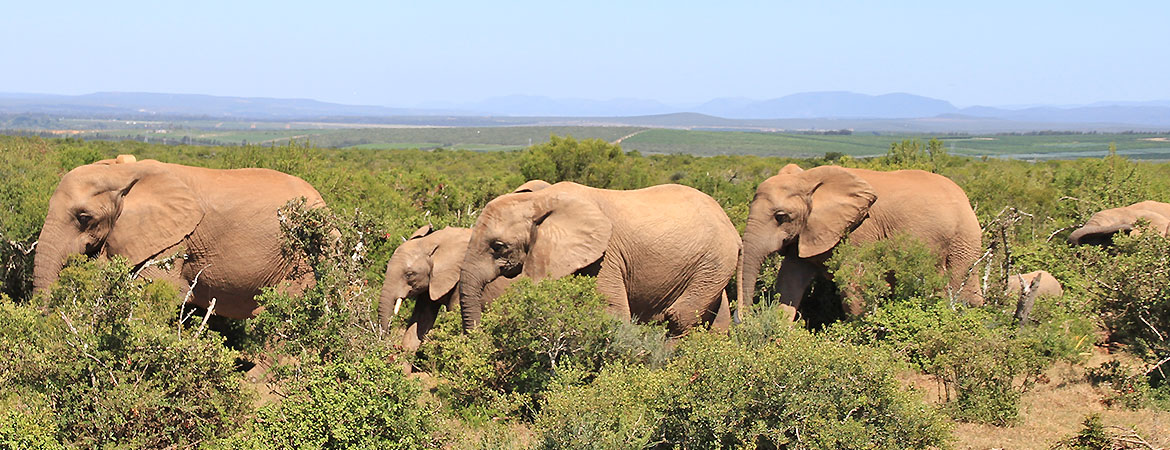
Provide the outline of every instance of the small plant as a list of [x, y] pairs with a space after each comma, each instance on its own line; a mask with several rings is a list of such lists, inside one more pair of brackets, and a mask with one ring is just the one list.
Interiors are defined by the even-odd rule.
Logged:
[[1145, 376], [1132, 368], [1116, 360], [1112, 360], [1091, 368], [1087, 372], [1087, 377], [1095, 386], [1103, 386], [1109, 389], [1110, 393], [1104, 400], [1110, 406], [1118, 405], [1130, 409], [1139, 409], [1147, 404], [1150, 386]]
[[384, 358], [372, 355], [353, 362], [333, 362], [309, 368], [305, 375], [293, 383], [284, 401], [262, 407], [245, 432], [218, 444], [223, 448], [276, 449], [285, 448], [309, 448], [332, 449], [367, 448], [408, 449], [439, 447], [433, 408], [420, 402], [421, 388], [416, 381], [407, 379], [399, 366], [387, 363]]

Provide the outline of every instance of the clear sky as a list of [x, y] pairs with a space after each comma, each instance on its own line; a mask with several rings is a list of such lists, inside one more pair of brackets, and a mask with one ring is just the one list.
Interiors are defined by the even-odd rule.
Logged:
[[315, 99], [343, 103], [410, 107], [426, 102], [465, 102], [512, 94], [598, 99], [643, 98], [674, 104], [697, 103], [719, 97], [772, 98], [799, 92], [841, 90], [872, 94], [905, 92], [949, 100], [957, 105], [1079, 104], [1107, 100], [1170, 100], [1170, 1], [801, 1], [619, 1], [615, 2], [535, 1], [217, 1], [166, 2], [0, 0], [0, 92], [79, 94], [101, 91], [133, 91]]

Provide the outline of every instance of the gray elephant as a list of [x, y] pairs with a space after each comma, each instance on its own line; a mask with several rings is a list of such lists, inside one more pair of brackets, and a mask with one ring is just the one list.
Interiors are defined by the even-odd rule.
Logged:
[[[63, 177], [49, 201], [48, 213], [39, 238], [34, 270], [34, 288], [44, 292], [57, 278], [67, 257], [72, 254], [95, 256], [122, 255], [146, 277], [174, 283], [184, 295], [194, 283], [190, 302], [205, 308], [216, 298], [214, 313], [231, 318], [250, 318], [260, 310], [253, 297], [264, 287], [277, 285], [294, 273], [299, 262], [283, 254], [283, 238], [277, 211], [295, 198], [305, 198], [307, 207], [325, 207], [319, 192], [300, 178], [267, 169], [217, 170], [171, 164], [150, 160], [138, 161], [126, 154], [114, 160], [105, 160], [73, 169]], [[147, 263], [151, 261], [175, 254], [183, 254], [169, 269]], [[306, 269], [291, 286], [297, 290], [312, 282], [312, 274]]]
[[1031, 292], [1032, 284], [1039, 276], [1039, 280], [1035, 287], [1036, 297], [1059, 297], [1063, 295], [1063, 289], [1061, 283], [1049, 273], [1043, 270], [1040, 270], [1022, 274], [1013, 275], [1008, 278], [1005, 291], [1010, 295], [1026, 295]]
[[717, 201], [695, 189], [679, 185], [663, 185], [628, 191], [597, 189], [570, 182], [562, 182], [538, 191], [507, 194], [488, 202], [474, 226], [459, 281], [461, 310], [465, 329], [477, 326], [484, 308], [484, 287], [493, 280], [524, 275], [536, 281], [574, 274], [596, 275], [598, 289], [608, 300], [608, 311], [620, 319], [646, 321], [665, 320], [671, 333], [677, 336], [702, 323], [712, 323], [717, 328], [724, 328], [731, 322], [723, 290], [733, 276], [740, 251], [738, 234]]
[[1143, 201], [1124, 207], [1108, 209], [1096, 213], [1081, 227], [1071, 233], [1068, 239], [1071, 244], [1076, 245], [1086, 244], [1103, 245], [1111, 244], [1113, 235], [1119, 232], [1131, 232], [1139, 219], [1145, 219], [1149, 222], [1151, 227], [1163, 236], [1167, 236], [1170, 226], [1170, 204], [1153, 201]]
[[[740, 312], [751, 305], [761, 265], [767, 256], [778, 252], [783, 256], [777, 281], [782, 303], [799, 310], [803, 295], [815, 276], [828, 276], [824, 263], [844, 236], [849, 235], [850, 244], [861, 244], [881, 240], [900, 233], [907, 233], [923, 241], [940, 256], [941, 269], [950, 272], [950, 288], [970, 304], [981, 305], [983, 301], [977, 283], [969, 269], [981, 253], [981, 228], [963, 190], [943, 176], [916, 170], [885, 172], [828, 166], [804, 170], [791, 163], [777, 174], [761, 183], [751, 204], [743, 239], [743, 256], [738, 275]], [[845, 312], [855, 316], [865, 309], [859, 299], [846, 299]]]

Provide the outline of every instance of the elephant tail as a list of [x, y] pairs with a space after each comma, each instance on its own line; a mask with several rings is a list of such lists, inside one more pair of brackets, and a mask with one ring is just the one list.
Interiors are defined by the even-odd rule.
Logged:
[[[741, 288], [740, 284], [743, 280], [742, 272], [743, 268], [743, 246], [741, 241], [738, 249], [736, 266], [737, 270], [734, 278], [735, 282], [736, 288], [732, 290], [735, 298], [736, 306], [735, 311], [732, 317], [734, 324], [739, 325], [742, 321], [741, 312], [745, 306], [740, 295]], [[730, 301], [723, 303], [730, 307], [731, 302]], [[725, 296], [727, 290], [725, 287]]]

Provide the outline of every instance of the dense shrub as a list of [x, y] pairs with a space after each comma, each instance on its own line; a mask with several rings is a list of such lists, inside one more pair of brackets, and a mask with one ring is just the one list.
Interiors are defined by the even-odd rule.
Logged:
[[1086, 272], [1093, 282], [1090, 290], [1096, 300], [1114, 340], [1128, 344], [1130, 349], [1149, 365], [1147, 372], [1152, 382], [1164, 387], [1170, 373], [1170, 303], [1170, 285], [1167, 281], [1170, 270], [1170, 240], [1151, 229], [1146, 229], [1137, 236], [1118, 235], [1114, 239], [1115, 246], [1109, 253], [1090, 247], [1083, 251]]
[[295, 448], [338, 449], [409, 449], [438, 447], [433, 408], [420, 402], [421, 388], [416, 381], [407, 379], [398, 365], [388, 363], [374, 354], [354, 362], [336, 362], [310, 367], [305, 375], [292, 384], [283, 400], [260, 409], [255, 420], [240, 434], [218, 444], [220, 448], [274, 449]]
[[1011, 424], [1018, 418], [1020, 397], [1053, 361], [1060, 359], [1076, 360], [1091, 341], [1093, 322], [1058, 303], [1037, 304], [1033, 317], [1037, 326], [1019, 328], [1005, 310], [993, 308], [965, 308], [953, 303], [943, 289], [945, 282], [929, 249], [910, 237], [896, 237], [890, 240], [843, 248], [831, 258], [829, 264], [839, 285], [865, 301], [868, 308], [864, 316], [829, 327], [827, 335], [838, 340], [883, 348], [903, 357], [916, 368], [937, 377], [943, 383], [947, 411], [955, 419], [1001, 425]]
[[[0, 352], [0, 399], [14, 393], [25, 401], [17, 411], [33, 411], [15, 419], [19, 422], [31, 420], [56, 434], [48, 438], [76, 447], [128, 448], [161, 447], [173, 444], [191, 444], [218, 436], [238, 425], [250, 398], [241, 390], [241, 378], [235, 370], [235, 353], [224, 346], [222, 338], [193, 324], [175, 323], [175, 290], [169, 286], [136, 280], [124, 260], [92, 261], [74, 257], [61, 273], [60, 279], [39, 309], [7, 303], [0, 304], [0, 336], [5, 344]], [[50, 411], [51, 425], [39, 411]], [[45, 409], [27, 409], [38, 405], [41, 398]]]
[[560, 137], [553, 135], [548, 143], [534, 145], [523, 152], [520, 164], [520, 172], [528, 179], [542, 179], [551, 183], [562, 181], [571, 181], [599, 188], [620, 189], [630, 189], [644, 186], [647, 182], [645, 170], [637, 168], [640, 157], [626, 155], [618, 145], [610, 144], [600, 139], [587, 139], [579, 141], [570, 136]]
[[596, 280], [591, 277], [572, 276], [538, 283], [522, 279], [513, 284], [506, 293], [492, 303], [479, 328], [461, 334], [452, 317], [437, 327], [423, 347], [424, 360], [419, 362], [420, 366], [448, 380], [442, 388], [446, 395], [462, 404], [475, 404], [501, 409], [517, 408], [526, 416], [534, 412], [540, 398], [553, 380], [559, 378], [576, 382], [591, 379], [606, 361], [617, 358], [647, 361], [661, 358], [664, 334], [655, 336], [655, 332], [629, 331], [622, 332], [623, 343], [615, 346], [620, 321], [604, 311], [605, 299], [596, 289]]
[[280, 211], [281, 226], [286, 235], [285, 252], [291, 260], [303, 262], [299, 270], [311, 270], [316, 282], [303, 293], [293, 294], [280, 287], [266, 288], [257, 300], [265, 312], [248, 321], [247, 349], [253, 352], [274, 352], [294, 358], [300, 365], [327, 362], [363, 354], [385, 347], [386, 331], [376, 324], [374, 306], [379, 289], [371, 286], [362, 276], [368, 251], [381, 237], [367, 217], [358, 211], [340, 215], [329, 209], [305, 209], [302, 200], [293, 200]]
[[904, 301], [925, 300], [941, 295], [947, 283], [946, 275], [939, 270], [938, 258], [932, 250], [914, 236], [907, 234], [898, 234], [887, 239], [861, 245], [851, 245], [847, 242], [837, 246], [833, 255], [826, 264], [845, 300], [862, 302], [867, 311], [872, 311], [883, 305]]
[[661, 370], [612, 365], [588, 385], [556, 385], [537, 420], [543, 448], [925, 448], [946, 446], [947, 425], [930, 407], [903, 391], [894, 376], [896, 365], [879, 353], [856, 346], [826, 343], [803, 330], [782, 324], [788, 319], [778, 307], [755, 315], [727, 336], [696, 331], [682, 340], [675, 358]]

